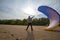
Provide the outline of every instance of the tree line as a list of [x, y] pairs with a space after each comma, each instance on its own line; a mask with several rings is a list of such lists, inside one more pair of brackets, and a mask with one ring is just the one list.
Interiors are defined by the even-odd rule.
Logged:
[[[0, 24], [4, 24], [15, 25], [27, 25], [27, 19], [19, 20], [21, 19], [17, 19], [15, 20], [0, 20]], [[38, 18], [40, 19], [35, 18], [32, 20], [32, 24], [35, 25], [49, 25], [49, 21], [48, 18]]]

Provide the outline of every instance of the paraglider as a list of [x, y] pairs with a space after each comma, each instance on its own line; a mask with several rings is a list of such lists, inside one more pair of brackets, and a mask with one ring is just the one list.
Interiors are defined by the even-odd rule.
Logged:
[[47, 16], [50, 22], [49, 26], [46, 28], [44, 29], [47, 30], [53, 30], [58, 24], [59, 26], [60, 20], [60, 15], [57, 11], [50, 7], [46, 6], [40, 6], [38, 9], [39, 12], [41, 12]]

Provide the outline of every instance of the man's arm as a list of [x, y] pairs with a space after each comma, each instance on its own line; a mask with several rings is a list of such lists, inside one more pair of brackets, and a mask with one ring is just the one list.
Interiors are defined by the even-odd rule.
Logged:
[[33, 15], [32, 19], [34, 17]]

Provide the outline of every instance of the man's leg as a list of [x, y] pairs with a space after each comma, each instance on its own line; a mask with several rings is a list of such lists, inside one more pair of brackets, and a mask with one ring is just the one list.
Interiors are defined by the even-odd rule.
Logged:
[[32, 23], [30, 24], [31, 26], [31, 30], [33, 31]]
[[28, 30], [29, 24], [29, 22], [26, 29], [27, 30]]

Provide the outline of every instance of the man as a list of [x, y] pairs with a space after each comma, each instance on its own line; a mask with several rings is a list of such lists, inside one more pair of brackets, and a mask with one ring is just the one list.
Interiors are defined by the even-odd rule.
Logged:
[[33, 31], [32, 22], [32, 18], [35, 16], [31, 17], [29, 16], [27, 20], [28, 24], [26, 29], [27, 31], [30, 24], [31, 27], [32, 32]]

